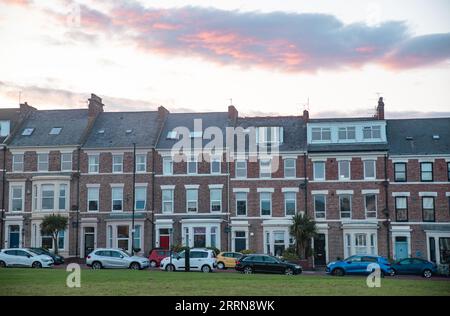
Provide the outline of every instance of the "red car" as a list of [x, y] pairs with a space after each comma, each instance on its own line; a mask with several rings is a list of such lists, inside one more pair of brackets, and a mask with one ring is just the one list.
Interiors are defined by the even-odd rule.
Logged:
[[159, 267], [161, 260], [165, 258], [170, 256], [171, 253], [169, 249], [155, 248], [150, 251], [148, 259], [149, 259], [150, 263], [150, 267]]

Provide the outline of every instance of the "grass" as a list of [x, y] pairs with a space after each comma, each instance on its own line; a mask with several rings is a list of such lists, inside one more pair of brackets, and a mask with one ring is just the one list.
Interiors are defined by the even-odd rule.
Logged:
[[69, 273], [62, 269], [43, 270], [25, 269], [0, 269], [0, 295], [94, 295], [176, 295], [215, 296], [229, 295], [250, 296], [278, 295], [287, 296], [316, 295], [445, 295], [450, 296], [450, 280], [431, 280], [387, 278], [381, 279], [381, 288], [367, 288], [365, 277], [335, 277], [319, 275], [307, 275], [293, 276], [257, 274], [253, 275], [245, 275], [237, 273], [216, 273], [206, 274], [193, 272], [189, 273], [179, 272], [172, 273], [157, 271], [107, 270], [81, 270], [81, 288], [67, 288], [66, 279]]

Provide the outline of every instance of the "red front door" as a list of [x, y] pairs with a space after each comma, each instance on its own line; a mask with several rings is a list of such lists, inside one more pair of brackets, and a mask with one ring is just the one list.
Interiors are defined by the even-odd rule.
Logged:
[[169, 249], [169, 236], [160, 236], [159, 244], [160, 248], [165, 249]]

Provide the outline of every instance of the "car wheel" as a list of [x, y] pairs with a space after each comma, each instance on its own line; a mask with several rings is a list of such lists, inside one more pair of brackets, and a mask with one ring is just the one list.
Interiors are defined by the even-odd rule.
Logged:
[[102, 264], [100, 262], [96, 261], [97, 262], [93, 262], [92, 267], [92, 269], [96, 270], [101, 269], [102, 269]]
[[332, 274], [336, 276], [343, 276], [345, 275], [345, 271], [341, 268], [338, 268], [334, 269]]
[[155, 268], [157, 266], [157, 262], [153, 260], [151, 261], [150, 262], [150, 267]]
[[225, 264], [223, 262], [219, 262], [217, 265], [217, 268], [221, 270], [224, 270], [225, 268]]
[[252, 274], [253, 272], [252, 268], [250, 266], [246, 266], [245, 268], [244, 266], [243, 272], [246, 274]]
[[140, 268], [141, 268], [139, 263], [138, 262], [134, 262], [130, 264], [130, 269], [135, 270], [140, 270]]
[[202, 272], [207, 273], [211, 272], [212, 271], [210, 267], [207, 265], [203, 265], [201, 269]]
[[32, 263], [32, 268], [38, 268], [36, 269], [42, 268], [42, 264], [40, 262], [36, 261]]
[[432, 271], [428, 269], [425, 269], [423, 272], [423, 276], [426, 278], [431, 278], [432, 274]]
[[286, 268], [284, 272], [285, 275], [293, 275], [294, 273], [292, 268]]
[[0, 261], [0, 268], [6, 268], [6, 263], [4, 261]]
[[171, 272], [176, 270], [174, 265], [172, 264], [168, 264], [165, 269], [167, 271]]

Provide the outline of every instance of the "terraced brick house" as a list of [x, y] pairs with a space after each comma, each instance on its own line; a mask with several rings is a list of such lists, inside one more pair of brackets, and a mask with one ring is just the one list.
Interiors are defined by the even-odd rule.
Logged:
[[[230, 233], [231, 241], [230, 250], [237, 251], [248, 249], [269, 254], [280, 255], [295, 242], [289, 232], [293, 215], [306, 211], [306, 202], [305, 198], [306, 126], [304, 117], [300, 116], [278, 117], [237, 117], [234, 127], [243, 129], [245, 135], [249, 134], [245, 144], [244, 150], [235, 151], [230, 169]], [[253, 131], [255, 137], [250, 137]]]
[[[166, 118], [167, 111], [161, 106], [157, 111], [125, 112], [101, 112], [96, 119], [86, 138], [81, 149], [80, 166], [80, 204], [79, 233], [80, 256], [84, 257], [97, 247], [107, 247], [122, 248], [130, 252], [134, 248], [138, 254], [148, 253], [153, 247], [152, 231], [154, 211], [154, 151], [161, 128]], [[101, 100], [97, 99], [98, 106], [102, 107]]]
[[434, 118], [430, 119], [400, 119], [387, 121], [387, 130], [389, 141], [389, 154], [388, 167], [389, 189], [388, 198], [390, 210], [390, 226], [392, 257], [398, 259], [411, 256], [424, 258], [440, 264], [450, 264], [450, 118]]
[[315, 256], [315, 265], [323, 265], [328, 261], [343, 258], [356, 254], [373, 254], [388, 255], [388, 231], [389, 215], [386, 203], [386, 189], [388, 179], [386, 173], [388, 150], [388, 143], [386, 131], [386, 122], [384, 118], [384, 103], [380, 100], [376, 115], [372, 117], [316, 119], [310, 119], [307, 124], [308, 144], [308, 160], [307, 167], [308, 189], [308, 202], [309, 214], [316, 220], [319, 234], [314, 240], [313, 247], [316, 251]]
[[[212, 112], [210, 113], [169, 113], [157, 145], [157, 153], [155, 160], [155, 246], [167, 248], [171, 245], [180, 245], [192, 247], [215, 247], [221, 249], [228, 249], [228, 236], [226, 230], [228, 226], [229, 214], [229, 165], [225, 158], [226, 153], [225, 142], [226, 128], [229, 124], [228, 112]], [[209, 150], [207, 145], [211, 142], [211, 138], [219, 142]], [[185, 146], [178, 146], [182, 142]]]
[[15, 132], [7, 142], [8, 150], [6, 156], [6, 179], [8, 186], [5, 197], [7, 202], [4, 224], [4, 247], [44, 247], [50, 249], [54, 248], [51, 236], [45, 236], [41, 234], [40, 225], [44, 216], [50, 214], [59, 214], [68, 218], [69, 225], [66, 231], [59, 234], [58, 246], [61, 254], [65, 256], [75, 256], [77, 249], [76, 238], [76, 219], [78, 200], [77, 192], [78, 180], [77, 166], [78, 162], [78, 152], [90, 123], [96, 116], [90, 104], [89, 109], [65, 110], [31, 110]]

